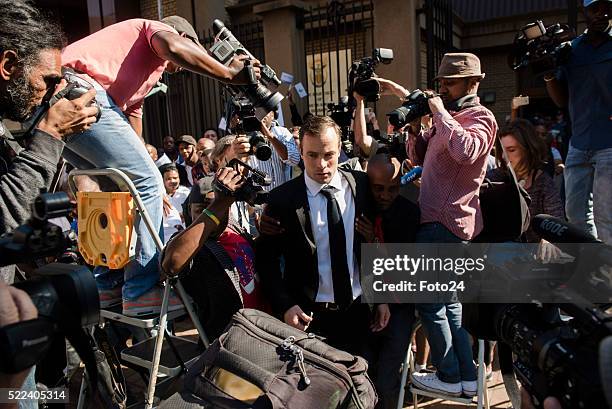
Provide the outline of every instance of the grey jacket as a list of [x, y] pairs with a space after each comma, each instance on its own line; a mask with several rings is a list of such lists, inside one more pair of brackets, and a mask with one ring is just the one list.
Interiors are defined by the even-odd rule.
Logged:
[[57, 165], [64, 147], [63, 142], [40, 130], [36, 130], [28, 148], [20, 152], [14, 160], [7, 173], [0, 176], [0, 235], [8, 232], [27, 221], [31, 213], [31, 207], [41, 188], [49, 188], [57, 169]]

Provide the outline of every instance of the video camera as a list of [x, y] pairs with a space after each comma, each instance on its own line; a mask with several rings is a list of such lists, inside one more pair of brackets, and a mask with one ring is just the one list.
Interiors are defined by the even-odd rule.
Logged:
[[[568, 303], [556, 304], [463, 304], [463, 327], [474, 336], [483, 339], [496, 340], [502, 343], [498, 351], [502, 373], [514, 372], [523, 387], [527, 389], [537, 407], [541, 407], [545, 398], [549, 396], [558, 397], [563, 408], [604, 408], [607, 396], [608, 405], [612, 407], [612, 334], [612, 304], [593, 304], [577, 293], [567, 288], [563, 294]], [[586, 243], [600, 247], [595, 256], [591, 253], [574, 255], [578, 257], [598, 257], [597, 263], [609, 269], [612, 264], [612, 249], [561, 220], [543, 215], [533, 217], [532, 227], [541, 237], [552, 243], [558, 243], [562, 251], [577, 250], [575, 244], [564, 246], [563, 243]], [[559, 310], [566, 314], [565, 318], [560, 317]], [[516, 357], [513, 363], [512, 354]]]
[[234, 157], [228, 164], [228, 167], [232, 167], [237, 171], [239, 171], [239, 166], [243, 167], [250, 171], [250, 175], [246, 179], [244, 184], [237, 191], [232, 191], [216, 179], [213, 182], [213, 187], [217, 192], [221, 192], [227, 196], [234, 197], [238, 201], [242, 201], [247, 203], [252, 206], [259, 205], [266, 203], [268, 198], [269, 193], [264, 190], [261, 186], [269, 186], [273, 180], [264, 172], [253, 168], [244, 162]]
[[251, 147], [250, 154], [254, 154], [256, 158], [262, 161], [266, 161], [270, 159], [272, 154], [272, 150], [269, 144], [260, 131], [261, 127], [261, 122], [255, 115], [255, 109], [252, 103], [246, 98], [232, 98], [229, 113], [230, 119], [235, 116], [239, 119], [233, 129], [237, 135], [241, 135], [245, 134], [249, 136], [249, 143]]
[[509, 56], [509, 65], [514, 70], [523, 69], [529, 67], [534, 75], [542, 75], [552, 72], [560, 65], [568, 60], [571, 50], [571, 41], [575, 36], [574, 30], [567, 25], [557, 23], [546, 28], [541, 20], [537, 20], [536, 22], [528, 24], [522, 28], [515, 38], [512, 52]]
[[[83, 328], [99, 323], [99, 296], [95, 280], [90, 270], [83, 266], [57, 263], [52, 263], [37, 269], [31, 279], [14, 284], [29, 295], [38, 311], [38, 318], [10, 325], [0, 328], [0, 373], [16, 373], [27, 369], [45, 357], [55, 336], [65, 336], [75, 348], [85, 363], [93, 388], [97, 386], [97, 371], [94, 354], [87, 335]], [[28, 222], [0, 239], [0, 266], [29, 262], [38, 258], [61, 255], [71, 244], [69, 239], [65, 237], [60, 227], [48, 222], [52, 218], [67, 216], [73, 208], [67, 195], [62, 193], [43, 193], [37, 198], [33, 206], [33, 216]]]
[[392, 49], [380, 48], [375, 48], [371, 57], [366, 57], [360, 60], [354, 61], [351, 66], [349, 73], [349, 96], [352, 97], [354, 91], [365, 98], [366, 102], [375, 102], [379, 100], [380, 96], [380, 87], [379, 82], [372, 78], [375, 74], [375, 69], [378, 64], [382, 63], [386, 65], [391, 63], [394, 57]]
[[353, 118], [354, 106], [351, 106], [349, 96], [342, 96], [338, 104], [328, 103], [327, 108], [329, 112], [329, 115], [333, 120], [341, 128], [341, 134], [342, 148], [349, 157], [353, 157], [353, 132], [351, 124]]
[[245, 67], [249, 71], [250, 83], [246, 85], [226, 85], [234, 97], [242, 93], [251, 101], [254, 106], [264, 109], [266, 113], [274, 110], [283, 99], [283, 95], [278, 92], [273, 92], [267, 87], [271, 84], [277, 86], [282, 83], [272, 68], [266, 65], [262, 65], [261, 70], [261, 82], [257, 80], [252, 66], [250, 66], [250, 60], [256, 59], [240, 42], [224, 24], [221, 20], [215, 19], [213, 22], [213, 28], [215, 35], [215, 41], [210, 50], [213, 56], [222, 64], [229, 65], [232, 61], [235, 55], [246, 55], [250, 58], [244, 61]]
[[431, 114], [431, 112], [428, 101], [428, 98], [423, 91], [416, 89], [409, 94], [401, 106], [388, 114], [389, 122], [396, 129], [402, 128], [411, 122], [423, 116]]

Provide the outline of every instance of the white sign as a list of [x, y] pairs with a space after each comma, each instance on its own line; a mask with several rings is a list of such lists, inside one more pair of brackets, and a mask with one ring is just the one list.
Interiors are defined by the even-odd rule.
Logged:
[[294, 87], [300, 98], [305, 98], [308, 94], [303, 85], [301, 82], [294, 84]]
[[218, 129], [225, 131], [227, 130], [227, 125], [225, 117], [221, 117], [218, 127]]
[[281, 82], [284, 83], [290, 84], [293, 82], [294, 76], [291, 74], [284, 72], [282, 72], [281, 77]]

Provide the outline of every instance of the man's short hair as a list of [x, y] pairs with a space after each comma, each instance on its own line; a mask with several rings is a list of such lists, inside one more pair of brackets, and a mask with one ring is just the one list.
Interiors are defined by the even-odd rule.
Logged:
[[159, 170], [163, 177], [164, 174], [171, 171], [176, 171], [178, 174], [178, 169], [176, 165], [173, 163], [167, 163], [169, 164], [165, 164], [159, 167]]
[[320, 116], [312, 115], [306, 120], [300, 129], [299, 136], [300, 143], [302, 143], [305, 134], [307, 133], [313, 136], [318, 137], [322, 135], [328, 128], [333, 128], [338, 136], [338, 144], [340, 147], [341, 141], [341, 130], [339, 126], [331, 117], [327, 116]]
[[66, 41], [61, 27], [42, 13], [28, 0], [0, 0], [0, 52], [11, 50], [15, 51], [20, 62], [20, 68], [31, 66], [37, 63], [40, 51], [51, 49], [64, 49]]
[[236, 137], [235, 135], [228, 135], [221, 138], [217, 141], [213, 150], [211, 154], [211, 159], [216, 160], [220, 158], [230, 146]]

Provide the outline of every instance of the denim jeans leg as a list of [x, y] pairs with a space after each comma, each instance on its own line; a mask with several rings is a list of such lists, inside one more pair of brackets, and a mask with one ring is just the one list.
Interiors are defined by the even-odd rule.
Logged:
[[[75, 160], [74, 166], [90, 168], [115, 168], [121, 170], [131, 179], [139, 193], [153, 223], [155, 229], [163, 239], [162, 222], [163, 184], [161, 176], [145, 147], [130, 125], [127, 119], [102, 88], [98, 84], [94, 84], [97, 90], [96, 99], [102, 110], [101, 120], [93, 125], [91, 129], [81, 134], [72, 136], [67, 142], [64, 157], [68, 160]], [[137, 237], [135, 258], [124, 267], [125, 283], [123, 287], [123, 297], [130, 300], [138, 297], [153, 287], [159, 279], [158, 252], [154, 241], [143, 222], [137, 217], [134, 224]]]
[[569, 222], [589, 233], [595, 236], [597, 235], [593, 215], [592, 198], [594, 170], [589, 159], [589, 152], [580, 150], [570, 146], [565, 165], [564, 175], [565, 179], [566, 213]]
[[477, 379], [476, 367], [474, 363], [468, 332], [462, 327], [462, 306], [460, 303], [446, 304], [446, 314], [448, 319], [453, 341], [453, 347], [458, 361], [461, 379], [463, 381], [473, 381]]
[[427, 333], [427, 338], [430, 345], [432, 363], [436, 367], [438, 378], [444, 382], [453, 383], [457, 383], [461, 381], [461, 376], [457, 358], [454, 349], [452, 335], [445, 304], [417, 304], [416, 307], [421, 318], [421, 321]]
[[384, 409], [395, 409], [397, 406], [397, 399], [401, 384], [401, 367], [407, 353], [410, 342], [412, 328], [415, 320], [414, 305], [410, 304], [390, 304], [391, 317], [387, 326], [381, 333], [382, 340], [378, 356], [378, 360], [376, 364], [377, 374], [375, 381], [376, 389], [379, 395], [379, 403], [377, 408]]
[[596, 151], [593, 157], [595, 171], [593, 185], [593, 199], [594, 217], [598, 238], [607, 244], [612, 246], [612, 148]]
[[[23, 384], [20, 390], [30, 392], [36, 392], [37, 390], [35, 378], [36, 366], [33, 366], [30, 371]], [[38, 400], [34, 399], [28, 399], [26, 400], [20, 400], [18, 403], [18, 409], [39, 409]]]

